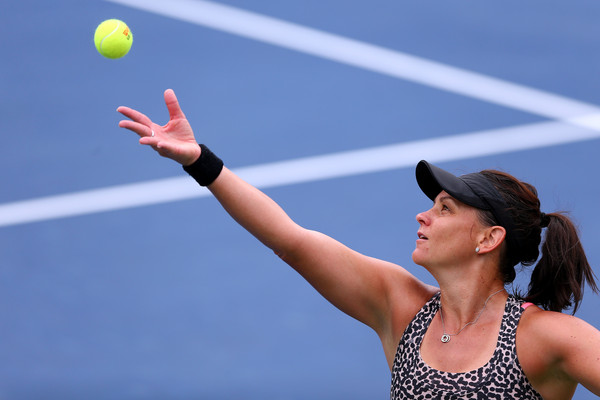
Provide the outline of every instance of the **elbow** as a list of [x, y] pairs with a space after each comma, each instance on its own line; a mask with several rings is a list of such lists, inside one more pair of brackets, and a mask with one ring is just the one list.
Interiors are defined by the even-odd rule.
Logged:
[[271, 249], [278, 257], [291, 266], [295, 265], [306, 256], [307, 251], [305, 247], [305, 241], [308, 231], [302, 230], [297, 232], [300, 234], [287, 237], [287, 239], [283, 241], [276, 246], [270, 246]]
[[285, 261], [287, 253], [281, 249], [273, 249], [274, 254], [278, 256], [281, 259]]
[[294, 257], [291, 255], [294, 253], [280, 249], [276, 249], [278, 250], [273, 250], [274, 254], [275, 254], [282, 260], [286, 263], [290, 265], [294, 265]]

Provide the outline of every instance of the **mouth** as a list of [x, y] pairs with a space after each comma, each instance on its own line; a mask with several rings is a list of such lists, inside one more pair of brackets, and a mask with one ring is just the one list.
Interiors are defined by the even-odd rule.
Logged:
[[423, 240], [428, 240], [428, 236], [427, 238], [422, 232], [418, 232], [418, 239]]

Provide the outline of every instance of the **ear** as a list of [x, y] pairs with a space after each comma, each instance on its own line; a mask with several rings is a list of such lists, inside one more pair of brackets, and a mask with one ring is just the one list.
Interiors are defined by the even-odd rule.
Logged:
[[504, 227], [498, 226], [492, 226], [484, 230], [478, 244], [479, 250], [479, 254], [483, 254], [488, 253], [493, 251], [497, 248], [503, 243], [506, 236], [506, 231]]

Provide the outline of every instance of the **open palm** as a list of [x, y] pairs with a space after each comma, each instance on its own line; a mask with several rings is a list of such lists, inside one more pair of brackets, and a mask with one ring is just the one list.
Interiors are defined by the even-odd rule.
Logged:
[[190, 165], [200, 156], [200, 149], [194, 136], [193, 131], [180, 106], [173, 90], [167, 89], [164, 94], [165, 101], [170, 117], [169, 121], [164, 127], [157, 124], [144, 114], [131, 108], [122, 106], [116, 110], [129, 119], [120, 121], [119, 126], [130, 130], [136, 133], [140, 136], [140, 144], [151, 146], [154, 149], [162, 156], [169, 158], [183, 165]]

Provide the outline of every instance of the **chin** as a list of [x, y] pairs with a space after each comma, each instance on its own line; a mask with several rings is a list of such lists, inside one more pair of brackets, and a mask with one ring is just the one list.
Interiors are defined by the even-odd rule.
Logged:
[[415, 249], [412, 254], [412, 259], [415, 264], [425, 267], [425, 260], [422, 254], [421, 255], [418, 249]]

